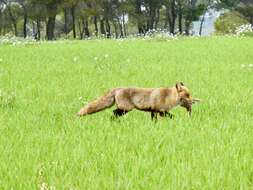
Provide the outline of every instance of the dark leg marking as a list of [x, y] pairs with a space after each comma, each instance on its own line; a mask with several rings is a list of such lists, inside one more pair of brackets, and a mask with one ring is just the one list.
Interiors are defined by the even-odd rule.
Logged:
[[113, 113], [115, 117], [116, 118], [120, 117], [126, 114], [128, 111], [127, 111], [120, 109], [117, 109], [113, 110]]
[[162, 112], [159, 112], [159, 115], [162, 117], [169, 117], [171, 119], [175, 118], [174, 117], [174, 115], [166, 111]]
[[157, 112], [151, 111], [151, 119], [157, 121]]

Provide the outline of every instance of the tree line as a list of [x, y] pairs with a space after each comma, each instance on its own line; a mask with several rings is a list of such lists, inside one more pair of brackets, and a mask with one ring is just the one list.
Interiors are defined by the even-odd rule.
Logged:
[[225, 8], [229, 10], [238, 10], [253, 24], [253, 0], [160, 0], [0, 0], [0, 36], [10, 32], [17, 36], [27, 37], [28, 32], [32, 33], [35, 39], [45, 38], [48, 40], [53, 40], [63, 35], [82, 39], [100, 35], [108, 38], [112, 37], [121, 38], [126, 37], [133, 32], [144, 35], [151, 30], [163, 29], [173, 34], [181, 34], [190, 35], [193, 21], [201, 20], [199, 33], [201, 36], [205, 15], [209, 9], [214, 9]]

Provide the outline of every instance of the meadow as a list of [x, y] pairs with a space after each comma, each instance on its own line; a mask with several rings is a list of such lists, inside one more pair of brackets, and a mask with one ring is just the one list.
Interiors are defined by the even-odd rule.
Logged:
[[[66, 41], [9, 45], [0, 45], [0, 189], [8, 190], [31, 189], [67, 189], [72, 190], [93, 189], [202, 189], [253, 189], [253, 38], [221, 37], [207, 37], [205, 38], [185, 38], [174, 40], [143, 40], [139, 39], [115, 40]], [[194, 105], [191, 119], [181, 107], [173, 108], [174, 119], [162, 118], [156, 123], [152, 122], [148, 113], [133, 111], [116, 121], [111, 121], [112, 108], [96, 114], [81, 118], [76, 117], [76, 112], [86, 103], [103, 94], [111, 88], [120, 86], [159, 87], [174, 86], [177, 81], [183, 81], [191, 91], [193, 96], [203, 100], [201, 104]]]

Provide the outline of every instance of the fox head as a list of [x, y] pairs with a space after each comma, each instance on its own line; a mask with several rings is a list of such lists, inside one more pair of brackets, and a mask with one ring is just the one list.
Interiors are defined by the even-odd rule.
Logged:
[[176, 88], [178, 93], [179, 99], [179, 105], [187, 109], [187, 111], [191, 112], [191, 108], [192, 104], [196, 103], [200, 101], [199, 99], [194, 99], [191, 95], [189, 89], [182, 83], [184, 82], [178, 82], [180, 83], [176, 83]]

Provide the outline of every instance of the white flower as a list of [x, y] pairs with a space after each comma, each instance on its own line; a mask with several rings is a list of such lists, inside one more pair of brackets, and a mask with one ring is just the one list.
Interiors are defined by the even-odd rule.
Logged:
[[0, 58], [0, 62], [4, 61], [2, 60], [4, 59]]
[[235, 33], [237, 34], [235, 35], [243, 35], [245, 33], [249, 32], [253, 32], [253, 29], [251, 24], [245, 24], [247, 25], [243, 25], [236, 27]]
[[74, 57], [73, 60], [75, 62], [77, 62], [79, 58], [78, 57]]
[[105, 54], [104, 57], [107, 58], [110, 56], [107, 54]]
[[94, 57], [94, 61], [97, 61], [98, 59], [98, 57]]
[[249, 67], [253, 67], [253, 64], [249, 64]]
[[241, 64], [241, 68], [245, 68], [247, 66], [245, 64]]
[[40, 190], [47, 190], [48, 188], [48, 187], [47, 183], [43, 182], [40, 187]]

